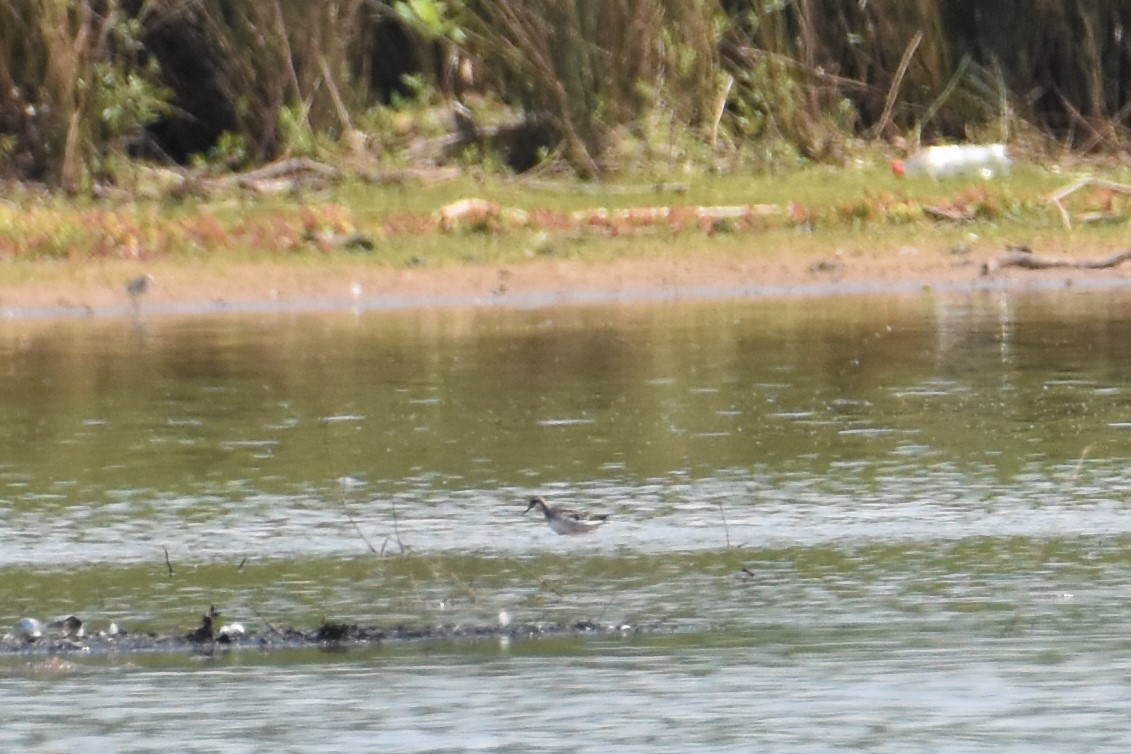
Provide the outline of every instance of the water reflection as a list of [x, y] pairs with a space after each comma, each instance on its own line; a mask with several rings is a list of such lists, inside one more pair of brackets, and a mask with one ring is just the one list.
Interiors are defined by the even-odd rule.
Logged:
[[[678, 720], [704, 748], [893, 748], [899, 739], [937, 743], [949, 731], [1013, 744], [1017, 728], [994, 721], [998, 713], [1033, 723], [1027, 744], [1056, 751], [1056, 736], [1035, 711], [1056, 703], [1101, 726], [1115, 720], [1088, 688], [1087, 673], [1118, 664], [1131, 588], [1124, 446], [1131, 415], [1127, 378], [1131, 297], [1118, 293], [1018, 295], [987, 290], [975, 294], [546, 309], [255, 315], [110, 321], [4, 322], [0, 338], [0, 626], [26, 615], [82, 614], [94, 631], [114, 620], [135, 630], [189, 628], [209, 603], [242, 622], [492, 623], [503, 609], [519, 620], [646, 622], [673, 633], [647, 639], [396, 650], [349, 658], [232, 656], [206, 667], [185, 658], [153, 658], [126, 674], [96, 657], [57, 677], [5, 666], [45, 700], [29, 707], [26, 728], [4, 728], [0, 741], [24, 748], [44, 742], [53, 696], [96, 687], [132, 699], [183, 684], [209, 688], [204, 715], [271, 708], [251, 740], [299, 750], [317, 739], [344, 748], [382, 729], [393, 749], [464, 748], [653, 748]], [[91, 701], [58, 739], [75, 744], [103, 736], [112, 748], [193, 747], [240, 735], [222, 724], [197, 739], [160, 737], [161, 717], [129, 712], [131, 734], [115, 734], [121, 706]], [[558, 503], [612, 513], [612, 521], [592, 538], [559, 537], [521, 511], [532, 492]], [[635, 714], [636, 725], [569, 726], [564, 742], [537, 733], [551, 724], [547, 704]], [[376, 677], [390, 692], [366, 705], [325, 708], [320, 698], [370, 698]], [[844, 732], [835, 740], [806, 734], [822, 721]], [[587, 689], [620, 686], [623, 708]], [[903, 716], [928, 696], [931, 709], [913, 726]], [[739, 729], [725, 723], [739, 714], [763, 724]], [[473, 698], [475, 713], [453, 709], [451, 698]], [[190, 719], [198, 707], [167, 710], [168, 719]], [[487, 728], [474, 720], [503, 714], [508, 724]]]

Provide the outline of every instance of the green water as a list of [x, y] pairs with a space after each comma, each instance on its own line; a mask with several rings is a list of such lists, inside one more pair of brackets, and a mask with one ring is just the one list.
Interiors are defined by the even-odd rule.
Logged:
[[[25, 617], [77, 613], [96, 631], [113, 621], [132, 630], [187, 631], [210, 603], [250, 627], [341, 620], [380, 624], [493, 623], [504, 610], [514, 619], [646, 623], [662, 630], [648, 637], [382, 648], [344, 655], [240, 652], [205, 664], [187, 657], [81, 658], [61, 674], [11, 659], [1, 707], [22, 709], [22, 726], [3, 725], [3, 744], [103, 750], [382, 748], [393, 750], [665, 750], [669, 735], [710, 750], [994, 750], [1063, 750], [1066, 744], [1125, 742], [1131, 583], [1126, 447], [1131, 425], [1131, 294], [988, 292], [494, 310], [243, 315], [3, 322], [0, 337], [0, 626]], [[589, 538], [557, 537], [523, 505], [530, 494], [611, 516], [611, 523]], [[600, 718], [593, 724], [555, 720], [555, 704]], [[147, 700], [171, 692], [179, 699], [159, 715], [145, 713]], [[51, 705], [84, 698], [64, 721]], [[204, 715], [207, 731], [182, 725]], [[332, 697], [366, 701], [333, 707]]]

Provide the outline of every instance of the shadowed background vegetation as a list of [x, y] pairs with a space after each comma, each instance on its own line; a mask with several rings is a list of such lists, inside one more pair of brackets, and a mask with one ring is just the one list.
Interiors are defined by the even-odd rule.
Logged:
[[915, 143], [961, 139], [1024, 141], [1029, 148], [1064, 146], [1085, 152], [1121, 149], [1127, 141], [1131, 104], [1131, 3], [1084, 0], [792, 0], [467, 0], [246, 0], [12, 0], [0, 5], [0, 175], [76, 190], [114, 179], [119, 166], [137, 158], [234, 170], [288, 155], [332, 155], [380, 163], [453, 161], [521, 172], [541, 163], [567, 165], [584, 177], [659, 165], [722, 170], [841, 160], [860, 139]]

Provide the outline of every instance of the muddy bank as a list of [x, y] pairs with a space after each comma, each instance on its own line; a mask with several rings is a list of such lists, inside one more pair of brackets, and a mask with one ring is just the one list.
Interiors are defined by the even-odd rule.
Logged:
[[[431, 269], [394, 269], [362, 265], [311, 268], [283, 264], [235, 264], [205, 270], [171, 266], [140, 267], [114, 264], [79, 277], [42, 278], [0, 286], [0, 316], [11, 318], [196, 315], [230, 312], [264, 312], [418, 309], [459, 306], [498, 306], [529, 307], [607, 302], [752, 297], [799, 297], [877, 293], [912, 293], [924, 290], [1045, 289], [1071, 285], [1104, 288], [1131, 284], [1131, 264], [1112, 269], [996, 269], [986, 272], [998, 251], [966, 255], [922, 249], [849, 255], [784, 254], [767, 257], [722, 254], [654, 259], [623, 259], [598, 263], [544, 259], [513, 265], [464, 265]], [[127, 290], [127, 281], [144, 271], [154, 275], [156, 281], [134, 305]]]

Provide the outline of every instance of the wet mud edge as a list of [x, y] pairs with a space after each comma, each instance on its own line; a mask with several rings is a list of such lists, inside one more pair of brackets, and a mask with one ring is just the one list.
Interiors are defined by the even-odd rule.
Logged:
[[589, 621], [579, 621], [574, 623], [535, 623], [506, 626], [494, 625], [448, 625], [417, 627], [407, 626], [381, 627], [328, 622], [308, 631], [291, 628], [246, 633], [238, 635], [220, 634], [209, 637], [201, 635], [199, 630], [185, 634], [138, 633], [99, 634], [82, 637], [40, 637], [33, 639], [9, 635], [0, 640], [0, 657], [59, 655], [70, 656], [146, 653], [209, 653], [237, 649], [276, 650], [307, 648], [343, 649], [372, 647], [391, 642], [438, 642], [488, 640], [524, 640], [555, 637], [616, 637], [663, 631], [659, 624], [600, 624]]

